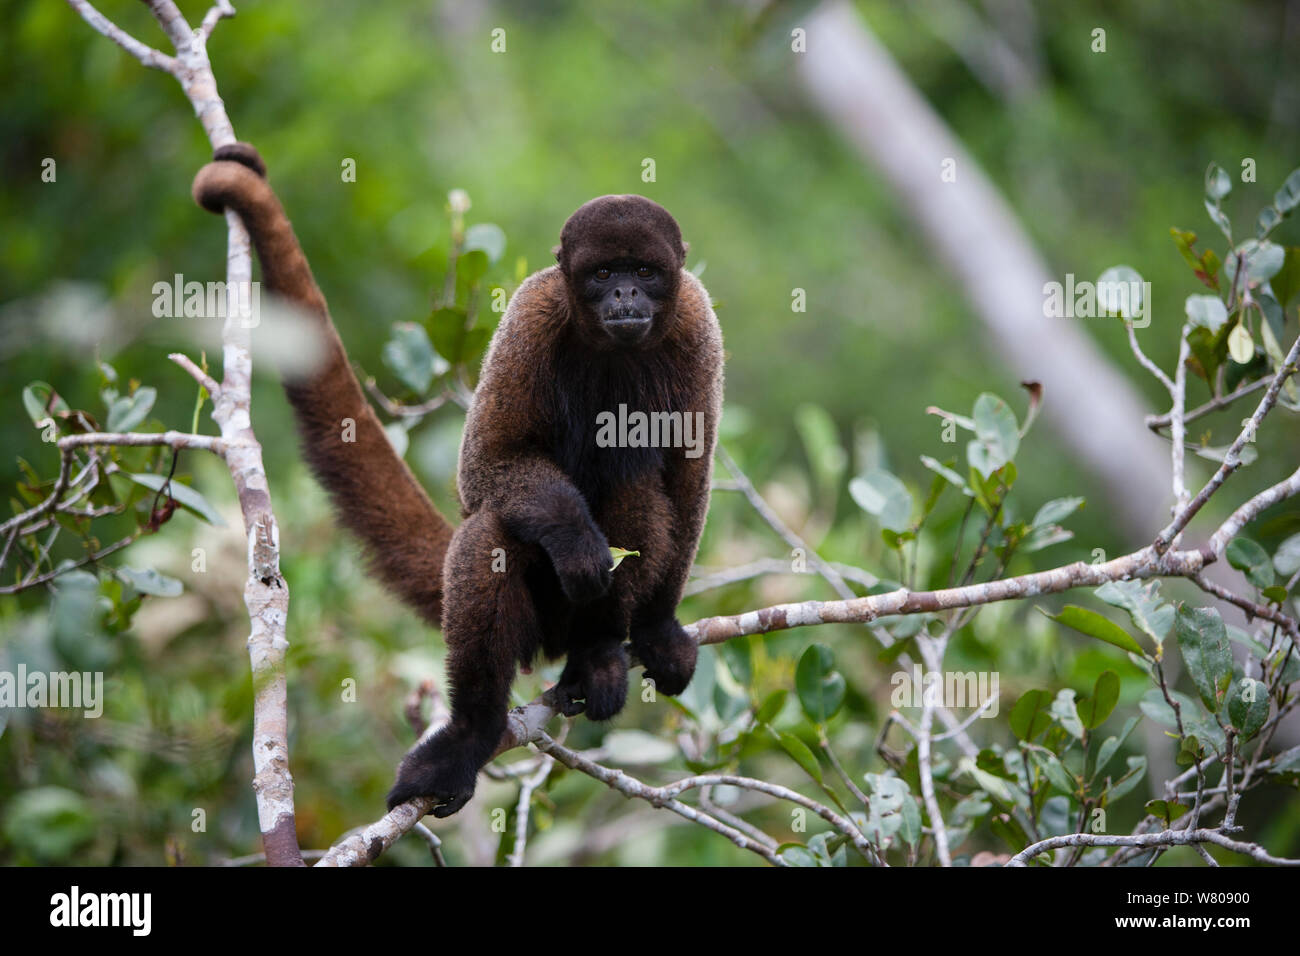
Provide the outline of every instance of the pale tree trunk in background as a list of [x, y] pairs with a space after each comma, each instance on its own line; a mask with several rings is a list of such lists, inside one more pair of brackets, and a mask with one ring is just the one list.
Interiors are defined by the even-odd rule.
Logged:
[[[992, 348], [1020, 378], [1042, 381], [1047, 393], [1042, 414], [1084, 466], [1100, 479], [1125, 536], [1138, 541], [1153, 535], [1170, 511], [1168, 446], [1144, 427], [1143, 418], [1152, 408], [1096, 347], [1080, 324], [1086, 319], [1045, 318], [1043, 286], [1054, 278], [1012, 211], [991, 182], [846, 1], [831, 0], [797, 23], [807, 30], [807, 52], [794, 56], [809, 97], [830, 123], [860, 152], [901, 200], [944, 266], [959, 281], [969, 303], [993, 336]], [[942, 163], [955, 160], [956, 182], [941, 182]]]

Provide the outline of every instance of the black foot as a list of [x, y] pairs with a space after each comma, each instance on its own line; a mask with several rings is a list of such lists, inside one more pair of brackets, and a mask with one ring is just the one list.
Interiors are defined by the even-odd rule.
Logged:
[[438, 802], [431, 812], [436, 817], [445, 817], [455, 813], [465, 805], [474, 794], [478, 770], [481, 765], [464, 736], [446, 728], [407, 754], [398, 768], [396, 783], [387, 796], [387, 806], [389, 810], [416, 797], [432, 797]]
[[644, 675], [654, 681], [656, 690], [670, 696], [680, 694], [689, 684], [695, 671], [698, 649], [696, 642], [689, 636], [675, 619], [670, 618], [652, 625], [634, 627], [631, 633], [633, 648], [644, 666]]

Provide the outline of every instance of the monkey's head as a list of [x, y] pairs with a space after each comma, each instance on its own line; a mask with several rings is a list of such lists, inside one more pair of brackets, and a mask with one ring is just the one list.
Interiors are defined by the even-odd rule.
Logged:
[[676, 312], [676, 302], [686, 250], [677, 221], [660, 205], [639, 195], [608, 195], [588, 201], [572, 214], [563, 227], [555, 256], [565, 277], [576, 322], [583, 337], [597, 346], [626, 348], [645, 347], [662, 340]]

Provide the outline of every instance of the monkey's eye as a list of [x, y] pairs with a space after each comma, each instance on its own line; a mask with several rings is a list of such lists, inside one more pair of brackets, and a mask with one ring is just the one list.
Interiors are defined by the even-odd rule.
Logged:
[[654, 270], [651, 267], [642, 265], [636, 271], [637, 276], [644, 278], [649, 278], [654, 274]]
[[598, 268], [595, 273], [595, 277], [600, 280], [606, 280], [610, 277], [611, 273], [608, 268]]

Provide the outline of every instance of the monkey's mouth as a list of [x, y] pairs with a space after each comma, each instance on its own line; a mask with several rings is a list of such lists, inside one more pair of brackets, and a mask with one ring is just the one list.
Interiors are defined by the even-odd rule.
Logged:
[[652, 316], [637, 313], [621, 312], [609, 313], [602, 319], [602, 325], [606, 332], [616, 340], [622, 342], [634, 342], [640, 340], [649, 332], [653, 320]]

